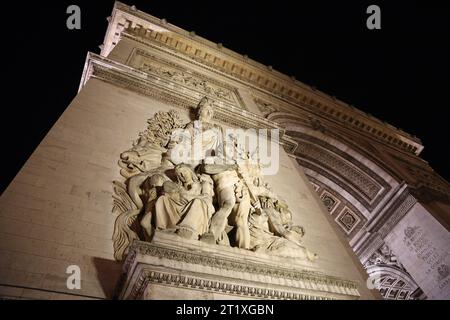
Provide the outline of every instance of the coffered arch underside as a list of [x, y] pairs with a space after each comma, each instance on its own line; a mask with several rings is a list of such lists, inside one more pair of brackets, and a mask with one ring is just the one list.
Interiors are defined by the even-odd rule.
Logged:
[[366, 270], [373, 285], [373, 286], [379, 290], [384, 299], [391, 300], [408, 300], [423, 299], [423, 293], [422, 291], [407, 272], [396, 267], [385, 265], [375, 265], [367, 268]]
[[363, 154], [346, 140], [340, 139], [338, 134], [329, 127], [323, 126], [321, 122], [311, 116], [298, 116], [275, 112], [269, 115], [269, 119], [276, 122], [286, 130], [286, 135], [296, 142], [296, 148], [291, 154], [302, 167], [334, 220], [342, 229], [348, 238], [352, 239], [374, 215], [381, 207], [388, 194], [398, 185], [397, 180], [375, 163], [367, 154]]

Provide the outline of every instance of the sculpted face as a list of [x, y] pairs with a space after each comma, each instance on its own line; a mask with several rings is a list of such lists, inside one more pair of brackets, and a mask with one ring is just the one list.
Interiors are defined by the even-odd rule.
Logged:
[[390, 251], [389, 247], [386, 245], [385, 245], [380, 248], [380, 252], [384, 255], [389, 255]]
[[176, 168], [176, 173], [179, 180], [183, 183], [188, 183], [193, 181], [192, 172], [188, 167], [184, 166], [181, 166]]
[[212, 106], [208, 103], [206, 103], [206, 104], [201, 107], [200, 106], [199, 115], [199, 120], [206, 122], [210, 121], [212, 119], [213, 115], [213, 111]]
[[285, 203], [280, 201], [278, 201], [276, 205], [277, 209], [280, 213], [280, 215], [283, 224], [288, 224], [292, 219], [292, 214]]

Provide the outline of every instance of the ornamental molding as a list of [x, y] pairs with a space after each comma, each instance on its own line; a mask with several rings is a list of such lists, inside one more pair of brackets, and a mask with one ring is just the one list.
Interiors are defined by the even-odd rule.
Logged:
[[378, 220], [370, 229], [376, 232], [384, 239], [397, 224], [409, 211], [417, 202], [417, 199], [412, 195], [410, 193], [409, 189], [405, 188], [403, 191], [393, 202], [386, 210], [382, 216]]
[[[133, 260], [139, 254], [148, 255], [160, 258], [169, 258], [181, 262], [192, 263], [200, 265], [218, 268], [223, 270], [227, 270], [266, 275], [268, 276], [285, 278], [293, 280], [311, 280], [319, 284], [330, 284], [352, 288], [356, 288], [356, 283], [343, 280], [336, 277], [329, 276], [313, 271], [297, 271], [291, 267], [291, 268], [272, 267], [246, 261], [239, 256], [233, 259], [201, 253], [201, 250], [194, 252], [173, 248], [169, 248], [152, 243], [140, 241], [134, 241], [130, 248], [131, 260], [126, 262], [128, 268], [133, 264]], [[125, 272], [130, 271], [125, 269]]]
[[142, 43], [156, 44], [168, 51], [176, 53], [198, 63], [251, 85], [274, 95], [295, 105], [306, 105], [310, 108], [355, 129], [370, 134], [372, 138], [380, 139], [397, 148], [418, 155], [423, 148], [419, 139], [410, 135], [359, 110], [281, 73], [250, 59], [245, 55], [241, 55], [225, 48], [220, 44], [216, 44], [168, 23], [163, 18], [162, 20], [116, 1], [102, 48], [102, 55], [106, 57], [123, 35], [134, 38]]
[[345, 208], [336, 216], [335, 220], [337, 224], [341, 226], [341, 227], [347, 235], [350, 235], [351, 233], [355, 228], [361, 222], [361, 218], [354, 212], [347, 207], [343, 207]]
[[[356, 282], [327, 275], [316, 271], [300, 270], [298, 266], [287, 265], [283, 268], [272, 259], [262, 258], [255, 255], [258, 259], [246, 253], [247, 259], [242, 259], [241, 249], [227, 250], [220, 254], [215, 248], [214, 254], [204, 247], [192, 250], [184, 242], [178, 245], [168, 244], [166, 235], [157, 234], [156, 238], [164, 239], [155, 241], [151, 243], [135, 240], [130, 248], [127, 258], [124, 264], [124, 278], [121, 282], [117, 296], [121, 299], [138, 299], [142, 298], [146, 289], [149, 284], [156, 284], [174, 287], [213, 291], [233, 295], [264, 299], [298, 299], [302, 300], [311, 299], [357, 299], [359, 295]], [[164, 267], [165, 262], [173, 266], [193, 266], [181, 274], [177, 269]], [[230, 278], [224, 275], [227, 271], [239, 273], [243, 278]], [[264, 275], [265, 282], [253, 280], [248, 275]], [[289, 281], [289, 286], [280, 284]], [[281, 282], [273, 279], [286, 279]], [[207, 273], [197, 270], [209, 270]], [[154, 264], [155, 259], [160, 262]]]
[[417, 201], [412, 195], [408, 195], [404, 201], [400, 204], [398, 206], [393, 213], [394, 214], [391, 214], [389, 218], [379, 230], [378, 232], [380, 233], [383, 238], [386, 237], [395, 226], [409, 211], [414, 205]]
[[149, 270], [144, 270], [138, 275], [138, 279], [130, 295], [125, 298], [133, 300], [143, 298], [144, 293], [149, 283], [164, 285], [171, 287], [178, 287], [187, 288], [193, 290], [204, 290], [239, 296], [250, 297], [255, 299], [300, 300], [336, 300], [326, 296], [299, 293], [297, 292], [269, 289], [263, 286], [254, 286], [239, 284], [235, 284], [222, 281], [205, 279], [198, 277], [189, 276]]
[[164, 78], [195, 91], [199, 92], [201, 96], [206, 96], [217, 101], [220, 101], [225, 104], [230, 104], [238, 107], [242, 109], [247, 110], [243, 100], [236, 87], [233, 87], [228, 84], [186, 68], [171, 61], [166, 60], [141, 49], [134, 48], [126, 64], [127, 65], [144, 72], [151, 76], [155, 76], [159, 78]]
[[[105, 82], [152, 98], [159, 101], [166, 103], [171, 106], [186, 110], [192, 110], [203, 96], [201, 92], [184, 87], [178, 87], [176, 83], [160, 78], [154, 77], [148, 73], [111, 60], [89, 52], [86, 62], [80, 86], [80, 91], [90, 78], [98, 79]], [[266, 119], [249, 111], [243, 110], [238, 101], [233, 104], [224, 102], [220, 100], [214, 100], [214, 105], [215, 111], [214, 120], [232, 127], [247, 129], [252, 128], [259, 129], [263, 128], [268, 129], [280, 129], [280, 140], [281, 144], [286, 145], [291, 149], [295, 148], [295, 143], [288, 139], [284, 139], [284, 130], [279, 127], [277, 123]]]
[[[277, 123], [286, 130], [289, 135], [295, 135], [294, 132], [301, 131], [305, 128], [311, 129], [317, 132], [317, 136], [324, 136], [329, 137], [344, 144], [352, 149], [356, 152], [364, 156], [376, 165], [382, 170], [390, 175], [398, 181], [404, 180], [393, 167], [388, 165], [383, 161], [380, 153], [384, 153], [388, 150], [395, 151], [396, 154], [400, 154], [405, 157], [412, 157], [420, 161], [421, 159], [398, 149], [393, 150], [392, 146], [385, 142], [378, 139], [375, 147], [373, 142], [373, 138], [363, 132], [358, 132], [351, 128], [343, 125], [326, 116], [323, 116], [312, 112], [297, 110], [295, 112], [288, 110], [285, 111], [285, 105], [273, 103], [281, 111], [276, 111], [269, 114], [266, 118]], [[266, 98], [263, 103], [267, 106], [269, 100]], [[268, 106], [272, 109], [272, 104]]]
[[322, 167], [350, 185], [358, 191], [368, 202], [372, 202], [382, 189], [382, 187], [369, 176], [357, 167], [339, 157], [335, 152], [330, 152], [329, 149], [324, 149], [314, 144], [305, 142], [304, 140], [296, 140], [299, 144], [295, 154], [304, 160], [310, 161]]

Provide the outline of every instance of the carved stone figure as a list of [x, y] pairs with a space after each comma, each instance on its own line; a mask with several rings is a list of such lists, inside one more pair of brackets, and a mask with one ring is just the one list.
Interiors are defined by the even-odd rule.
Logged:
[[[199, 102], [197, 109], [197, 120], [187, 124], [184, 129], [173, 135], [168, 147], [167, 157], [172, 163], [176, 164], [184, 162], [195, 166], [204, 162], [203, 173], [211, 176], [214, 183], [219, 208], [213, 217], [211, 223], [210, 231], [216, 242], [221, 243], [228, 243], [226, 229], [228, 222], [234, 227], [236, 227], [236, 234], [235, 239], [239, 248], [249, 249], [248, 215], [250, 208], [250, 202], [246, 189], [242, 184], [237, 176], [236, 167], [222, 164], [213, 164], [217, 162], [223, 163], [224, 156], [223, 151], [224, 142], [222, 129], [210, 122], [213, 116], [214, 110], [209, 100], [206, 97]], [[206, 236], [204, 241], [212, 241]], [[195, 146], [200, 149], [196, 153]]]
[[182, 123], [177, 113], [173, 110], [166, 113], [160, 112], [155, 114], [153, 119], [148, 120], [148, 127], [146, 131], [140, 133], [138, 139], [133, 143], [133, 147], [129, 150], [122, 153], [120, 156], [119, 164], [122, 169], [120, 174], [126, 178], [129, 178], [139, 173], [146, 172], [159, 167], [161, 164], [162, 154], [167, 151], [166, 146], [172, 133], [174, 130], [182, 127]]
[[159, 174], [155, 174], [144, 181], [143, 185], [143, 189], [145, 193], [146, 197], [145, 210], [142, 219], [140, 220], [140, 224], [144, 232], [145, 240], [150, 241], [154, 231], [153, 221], [153, 217], [155, 210], [156, 201], [162, 193], [162, 187], [166, 181], [169, 181], [165, 175]]
[[[205, 163], [203, 166], [203, 172], [211, 175], [215, 185], [218, 203], [218, 210], [211, 219], [210, 234], [218, 244], [226, 239], [227, 228], [228, 224], [235, 229], [234, 237], [235, 243], [239, 248], [250, 249], [250, 236], [248, 222], [249, 213], [251, 212], [252, 191], [248, 188], [252, 185], [248, 183], [248, 175], [251, 173], [248, 166], [242, 168], [240, 164], [249, 159], [238, 142], [238, 139], [231, 134], [228, 139], [223, 153], [209, 159], [216, 163]], [[234, 164], [227, 164], [227, 162], [234, 162]]]
[[204, 172], [211, 175], [215, 185], [218, 203], [219, 208], [212, 218], [211, 222], [210, 231], [216, 242], [220, 242], [225, 237], [224, 233], [228, 222], [236, 228], [236, 243], [239, 248], [249, 249], [250, 243], [250, 238], [248, 224], [248, 215], [250, 211], [250, 199], [247, 188], [243, 184], [236, 171], [237, 165], [215, 164], [206, 164], [203, 168]]
[[223, 139], [222, 131], [220, 127], [210, 122], [214, 113], [213, 108], [209, 100], [205, 96], [199, 103], [197, 107], [197, 119], [187, 124], [184, 129], [176, 130], [172, 135], [167, 148], [167, 152], [164, 158], [175, 164], [186, 163], [195, 167], [203, 161], [208, 162], [209, 157], [221, 156], [223, 147]]
[[[244, 150], [236, 136], [230, 134], [226, 138], [221, 127], [211, 123], [214, 112], [211, 101], [205, 97], [198, 103], [196, 119], [183, 126], [176, 111], [156, 113], [153, 119], [148, 120], [148, 129], [141, 133], [131, 149], [121, 154], [121, 173], [126, 179], [125, 183], [114, 181], [115, 194], [113, 211], [117, 213], [113, 237], [115, 257], [118, 261], [123, 258], [132, 241], [137, 239], [151, 241], [155, 230], [174, 233], [186, 239], [199, 240], [214, 244], [236, 246], [242, 249], [261, 251], [270, 254], [314, 261], [318, 257], [302, 246], [303, 228], [292, 225], [292, 216], [286, 204], [282, 202], [262, 179], [259, 162], [253, 159], [250, 152]], [[195, 85], [206, 86], [204, 82]]]
[[[191, 239], [197, 239], [202, 235], [208, 231], [209, 223], [209, 219], [213, 213], [211, 191], [208, 183], [202, 184], [191, 167], [184, 164], [180, 164], [175, 167], [175, 171], [178, 182], [166, 181], [163, 186], [164, 194], [157, 199], [155, 206], [154, 225], [157, 230], [166, 230], [175, 229], [177, 234], [183, 237]], [[205, 190], [202, 189], [205, 185]]]
[[300, 258], [305, 260], [314, 261], [318, 258], [316, 254], [310, 252], [302, 245], [301, 240], [304, 234], [303, 227], [291, 226], [291, 215], [284, 204], [267, 197], [260, 197], [260, 201], [261, 207], [256, 209], [254, 213], [250, 216], [250, 225], [251, 247], [256, 252], [260, 251], [267, 252], [274, 255], [296, 258]]
[[[114, 198], [115, 205], [113, 211], [119, 211], [120, 213], [116, 219], [113, 236], [114, 244], [115, 259], [121, 260], [126, 250], [133, 240], [139, 240], [138, 230], [135, 223], [139, 215], [145, 208], [149, 208], [157, 196], [157, 187], [162, 185], [163, 181], [168, 180], [166, 176], [157, 171], [150, 171], [150, 172], [138, 174], [127, 180], [127, 185], [115, 182], [115, 192], [119, 195]], [[146, 224], [150, 217], [144, 215], [144, 219], [140, 223], [144, 230], [144, 236], [147, 240], [151, 237], [152, 231], [150, 224]]]
[[374, 265], [384, 265], [396, 267], [402, 270], [404, 269], [403, 265], [400, 262], [395, 255], [385, 243], [384, 245], [374, 252], [366, 262], [364, 266], [367, 268], [368, 267]]

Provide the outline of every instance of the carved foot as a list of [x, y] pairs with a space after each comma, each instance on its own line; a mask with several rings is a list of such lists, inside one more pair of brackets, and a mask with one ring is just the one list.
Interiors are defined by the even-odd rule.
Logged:
[[216, 244], [216, 241], [214, 236], [213, 233], [208, 232], [208, 233], [203, 234], [200, 238], [200, 241], [210, 244]]
[[182, 228], [181, 228], [176, 231], [176, 233], [177, 235], [186, 239], [196, 239], [194, 232], [188, 229]]

